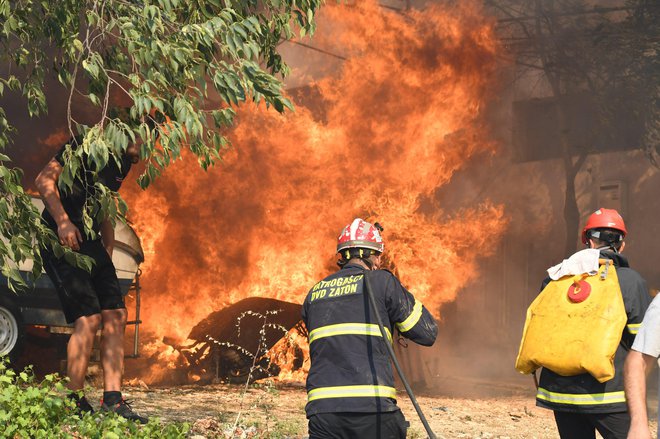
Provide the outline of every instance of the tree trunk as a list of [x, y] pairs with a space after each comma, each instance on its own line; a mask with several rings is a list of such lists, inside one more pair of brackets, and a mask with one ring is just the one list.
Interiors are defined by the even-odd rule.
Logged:
[[541, 17], [551, 16], [554, 11], [554, 5], [552, 1], [548, 2], [548, 10], [546, 11], [543, 0], [536, 0], [536, 13], [537, 17], [535, 21], [536, 34], [539, 39], [538, 48], [544, 71], [556, 102], [555, 109], [560, 137], [560, 144], [565, 172], [565, 199], [563, 213], [566, 229], [565, 244], [564, 249], [566, 255], [574, 254], [577, 249], [577, 240], [580, 217], [575, 190], [575, 178], [586, 158], [586, 153], [581, 153], [577, 161], [573, 162], [572, 153], [568, 136], [569, 129], [567, 116], [562, 105], [562, 78], [559, 71], [554, 71], [548, 56], [544, 35]]
[[577, 242], [580, 224], [580, 214], [577, 202], [575, 179], [588, 155], [583, 151], [575, 162], [572, 157], [568, 135], [568, 126], [567, 119], [558, 96], [555, 96], [558, 98], [556, 108], [559, 126], [564, 168], [565, 170], [565, 197], [563, 213], [566, 227], [565, 243], [564, 250], [565, 255], [570, 255], [576, 252], [577, 248]]
[[570, 255], [576, 252], [577, 248], [577, 239], [579, 228], [580, 215], [577, 203], [575, 188], [575, 179], [577, 175], [577, 170], [574, 171], [573, 166], [566, 168], [566, 184], [564, 208], [564, 220], [566, 225], [565, 250], [565, 255]]

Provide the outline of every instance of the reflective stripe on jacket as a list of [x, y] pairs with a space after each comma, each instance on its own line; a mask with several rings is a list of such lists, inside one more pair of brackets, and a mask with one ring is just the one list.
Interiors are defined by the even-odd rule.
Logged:
[[599, 405], [617, 403], [625, 403], [626, 401], [624, 391], [619, 391], [603, 393], [587, 394], [576, 394], [551, 392], [546, 389], [539, 387], [537, 391], [537, 398], [551, 403], [560, 404], [568, 404], [577, 406], [590, 405]]
[[392, 335], [394, 326], [405, 337], [424, 345], [433, 345], [437, 334], [437, 325], [430, 313], [406, 290], [392, 273], [384, 270], [369, 271], [369, 280], [378, 308], [378, 312], [385, 326], [387, 341], [383, 337], [364, 288], [364, 269], [359, 265], [349, 263], [342, 269], [319, 282], [310, 290], [303, 305], [302, 316], [309, 335], [311, 365], [307, 381], [308, 400], [306, 410], [308, 417], [317, 413], [340, 412], [388, 412], [398, 410], [392, 370], [385, 343], [392, 343]]

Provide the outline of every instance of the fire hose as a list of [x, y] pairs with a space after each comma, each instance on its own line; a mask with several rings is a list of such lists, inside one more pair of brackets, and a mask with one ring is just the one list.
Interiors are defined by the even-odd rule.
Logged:
[[364, 271], [364, 280], [366, 292], [372, 307], [373, 307], [378, 325], [389, 355], [396, 368], [397, 372], [416, 411], [430, 439], [436, 439], [436, 436], [431, 429], [422, 410], [417, 401], [411, 387], [406, 379], [392, 347], [391, 343], [388, 342], [388, 336], [378, 311], [376, 301], [370, 286], [368, 275], [369, 271]]

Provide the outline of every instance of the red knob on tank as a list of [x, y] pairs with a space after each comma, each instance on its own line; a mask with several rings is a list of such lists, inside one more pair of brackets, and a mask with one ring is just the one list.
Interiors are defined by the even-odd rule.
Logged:
[[589, 283], [583, 280], [574, 283], [569, 287], [567, 295], [569, 300], [574, 303], [580, 303], [587, 299], [591, 292], [591, 287]]

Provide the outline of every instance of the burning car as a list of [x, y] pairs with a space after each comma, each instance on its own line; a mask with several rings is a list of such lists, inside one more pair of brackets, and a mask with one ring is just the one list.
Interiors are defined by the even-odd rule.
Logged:
[[[278, 375], [281, 371], [280, 364], [285, 364], [291, 370], [301, 369], [305, 354], [291, 338], [290, 333], [294, 330], [306, 336], [306, 332], [300, 318], [302, 305], [264, 297], [250, 297], [211, 313], [193, 327], [187, 338], [187, 343], [179, 344], [167, 337], [162, 340], [181, 353], [184, 360], [183, 368], [188, 371], [188, 375], [197, 377], [198, 382], [216, 382], [243, 383], [247, 381]], [[274, 358], [278, 355], [289, 355], [286, 359]]]

